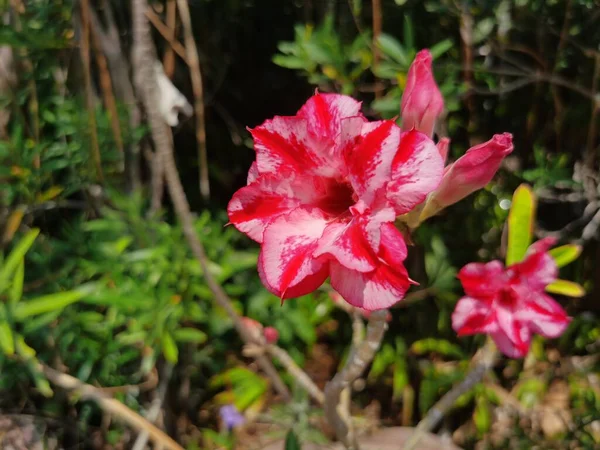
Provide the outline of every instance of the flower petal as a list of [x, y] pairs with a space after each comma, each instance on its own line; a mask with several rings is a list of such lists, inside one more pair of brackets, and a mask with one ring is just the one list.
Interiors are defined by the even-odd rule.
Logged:
[[401, 129], [391, 120], [366, 123], [362, 125], [360, 140], [357, 144], [347, 148], [344, 156], [349, 173], [348, 177], [357, 195], [368, 205], [372, 204], [378, 191], [385, 186], [389, 179], [392, 162], [400, 144]]
[[395, 216], [394, 212], [390, 207], [371, 214], [355, 215], [349, 223], [333, 222], [328, 225], [313, 255], [317, 257], [327, 255], [335, 259], [346, 268], [362, 272], [368, 272], [374, 270], [379, 263], [378, 258], [382, 236], [382, 231], [389, 234], [388, 229], [383, 229], [382, 224], [389, 225], [399, 236], [399, 240], [404, 247], [401, 262], [406, 258], [406, 247], [402, 236], [390, 222], [394, 222]]
[[512, 351], [523, 355], [527, 353], [529, 349], [531, 337], [531, 333], [528, 324], [518, 320], [513, 310], [502, 306], [495, 307], [496, 318], [499, 328], [500, 333], [504, 334], [514, 348]]
[[529, 343], [525, 346], [521, 345], [516, 345], [508, 336], [503, 330], [499, 329], [497, 332], [491, 333], [491, 336], [499, 350], [505, 355], [510, 358], [523, 358], [528, 353], [529, 349]]
[[552, 298], [544, 294], [533, 293], [532, 298], [523, 302], [515, 315], [519, 321], [529, 324], [529, 328], [536, 333], [549, 338], [555, 338], [561, 335], [566, 329], [571, 320], [561, 306]]
[[470, 263], [464, 266], [459, 272], [458, 277], [467, 296], [477, 298], [482, 300], [491, 299], [507, 282], [502, 262], [495, 260], [488, 263]]
[[495, 320], [495, 315], [489, 303], [470, 297], [463, 297], [458, 302], [452, 315], [452, 326], [459, 336], [462, 336], [483, 333], [487, 334], [498, 331], [498, 326]]
[[548, 253], [549, 248], [555, 244], [556, 240], [550, 237], [538, 241], [530, 246], [523, 261], [514, 265], [515, 268], [531, 289], [539, 291], [543, 291], [547, 285], [555, 281], [558, 275], [558, 268], [555, 261]]
[[387, 308], [401, 300], [410, 286], [409, 278], [403, 266], [394, 268], [382, 263], [374, 271], [366, 273], [358, 272], [347, 268], [332, 260], [330, 267], [331, 285], [346, 301], [352, 305], [369, 311]]
[[402, 129], [406, 131], [413, 129], [413, 128], [424, 133], [429, 136], [432, 136], [436, 120], [442, 114], [444, 107], [444, 103], [443, 98], [433, 76], [432, 69], [432, 56], [429, 50], [421, 50], [416, 56], [408, 71], [406, 85], [402, 98], [401, 106], [402, 118]]
[[[309, 195], [319, 196], [318, 192], [308, 192], [312, 186], [310, 182], [304, 183], [305, 189], [299, 190], [294, 184], [294, 178], [278, 179], [271, 175], [263, 175], [253, 182], [237, 191], [233, 196], [228, 205], [228, 215], [231, 222], [237, 229], [246, 234], [252, 239], [260, 243], [263, 239], [263, 234], [268, 224], [281, 215], [288, 212], [301, 205], [312, 202]], [[294, 196], [301, 194], [305, 197], [299, 198]]]
[[267, 227], [264, 233], [259, 263], [260, 267], [259, 274], [264, 283], [271, 291], [282, 298], [289, 298], [293, 294], [299, 296], [298, 292], [307, 293], [319, 286], [327, 278], [326, 263], [318, 260], [312, 256], [327, 225], [327, 219], [318, 209], [298, 208], [293, 211], [277, 218]]
[[254, 147], [256, 154], [256, 167], [260, 174], [265, 174], [292, 171], [300, 172], [309, 171], [318, 166], [319, 162], [310, 149], [310, 143], [308, 138], [307, 123], [305, 119], [297, 117], [275, 116], [274, 118], [266, 121], [261, 125], [250, 130], [254, 141]]
[[347, 268], [336, 261], [332, 261], [330, 266], [331, 280], [332, 287], [349, 303], [355, 306], [369, 311], [386, 308], [398, 302], [403, 298], [411, 283], [403, 263], [407, 255], [406, 246], [402, 235], [392, 224], [384, 223], [381, 227], [379, 262], [375, 270], [367, 273], [358, 272]]
[[492, 179], [499, 168], [504, 158], [513, 151], [512, 137], [510, 133], [496, 134], [488, 141], [471, 148], [458, 160], [446, 168], [441, 184], [428, 200], [427, 205], [422, 215], [422, 220], [432, 216], [442, 209], [461, 200], [473, 192], [486, 186]]
[[387, 187], [387, 197], [394, 206], [398, 215], [407, 213], [426, 198], [429, 193], [438, 187], [443, 174], [443, 161], [438, 150], [432, 140], [422, 133], [414, 130], [402, 133], [400, 145], [392, 163], [391, 180]]
[[296, 116], [306, 119], [308, 131], [313, 135], [328, 140], [332, 143], [336, 141], [341, 131], [341, 119], [357, 116], [364, 119], [361, 113], [361, 103], [346, 95], [334, 94], [323, 94], [318, 92], [301, 107]]

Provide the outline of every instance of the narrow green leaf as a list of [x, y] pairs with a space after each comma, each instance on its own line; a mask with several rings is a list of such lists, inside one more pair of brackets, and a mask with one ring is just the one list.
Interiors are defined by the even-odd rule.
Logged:
[[450, 39], [446, 39], [442, 41], [441, 41], [430, 48], [430, 51], [432, 55], [432, 59], [434, 60], [436, 59], [448, 51], [453, 47], [453, 43]]
[[171, 334], [165, 331], [162, 336], [162, 348], [163, 354], [168, 362], [172, 364], [176, 364], [178, 360], [178, 348]]
[[175, 341], [180, 342], [194, 343], [201, 344], [207, 341], [207, 334], [197, 329], [191, 328], [181, 328], [174, 331], [173, 334]]
[[405, 67], [408, 67], [409, 63], [407, 55], [405, 50], [399, 42], [393, 37], [382, 32], [377, 39], [377, 43], [378, 47], [382, 50], [385, 55], [391, 58]]
[[34, 349], [27, 344], [24, 339], [19, 333], [15, 337], [16, 350], [18, 354], [26, 359], [29, 359], [35, 357], [36, 353], [35, 349]]
[[15, 347], [13, 335], [12, 331], [8, 323], [4, 320], [0, 322], [0, 348], [5, 355], [9, 356], [13, 355], [15, 351]]
[[508, 219], [508, 243], [506, 257], [506, 264], [511, 265], [519, 262], [523, 259], [532, 239], [536, 205], [535, 197], [530, 187], [525, 184], [523, 184], [518, 187], [513, 196], [512, 203]]
[[555, 260], [556, 264], [559, 268], [567, 265], [572, 262], [578, 258], [582, 251], [582, 247], [578, 245], [572, 244], [569, 244], [554, 248], [549, 251], [550, 256]]
[[577, 283], [565, 280], [559, 279], [554, 282], [546, 287], [546, 292], [554, 294], [564, 295], [570, 297], [582, 297], [585, 295], [585, 291], [583, 287]]
[[9, 294], [9, 302], [13, 305], [21, 299], [22, 295], [24, 279], [24, 261], [22, 258], [18, 265], [13, 279], [11, 288]]
[[289, 430], [286, 436], [285, 441], [285, 450], [301, 450], [301, 446], [299, 440], [297, 436], [294, 432], [293, 430]]
[[20, 302], [15, 305], [13, 312], [13, 316], [17, 321], [21, 321], [29, 317], [62, 309], [67, 306], [80, 300], [86, 293], [78, 289], [73, 291], [69, 291], [46, 295], [32, 300]]
[[413, 23], [412, 19], [409, 15], [405, 15], [404, 17], [403, 38], [404, 42], [403, 43], [406, 48], [410, 51], [414, 48], [414, 36]]
[[475, 424], [478, 434], [482, 435], [488, 432], [491, 426], [492, 420], [489, 403], [484, 395], [477, 396], [476, 405], [473, 415], [473, 420]]
[[33, 244], [40, 231], [39, 229], [32, 229], [18, 242], [6, 259], [0, 271], [0, 292], [3, 292], [6, 288], [10, 279], [13, 275], [19, 264], [23, 260], [25, 255]]

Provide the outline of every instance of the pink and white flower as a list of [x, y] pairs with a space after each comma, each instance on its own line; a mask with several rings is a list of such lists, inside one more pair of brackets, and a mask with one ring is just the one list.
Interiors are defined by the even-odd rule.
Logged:
[[481, 333], [490, 335], [500, 350], [506, 355], [513, 358], [520, 358], [526, 355], [529, 349], [532, 334], [536, 333], [549, 338], [556, 338], [564, 332], [569, 323], [570, 319], [560, 305], [545, 293], [545, 288], [556, 280], [558, 271], [555, 261], [547, 251], [555, 242], [553, 238], [546, 238], [533, 244], [529, 249], [524, 260], [505, 268], [500, 260], [487, 263], [470, 263], [461, 270], [458, 276], [467, 295], [460, 299], [452, 316], [453, 329], [461, 336]]
[[426, 135], [416, 130], [402, 131], [392, 120], [369, 122], [360, 112], [361, 104], [348, 96], [316, 93], [293, 117], [278, 116], [251, 130], [257, 157], [249, 172], [247, 185], [235, 193], [227, 208], [231, 224], [262, 245], [258, 265], [259, 275], [267, 288], [282, 299], [304, 295], [315, 290], [329, 277], [333, 288], [350, 304], [368, 310], [387, 308], [402, 299], [411, 282], [403, 263], [408, 253], [402, 234], [393, 225], [397, 216], [407, 213], [426, 198], [440, 184], [443, 168], [443, 161], [433, 141]]

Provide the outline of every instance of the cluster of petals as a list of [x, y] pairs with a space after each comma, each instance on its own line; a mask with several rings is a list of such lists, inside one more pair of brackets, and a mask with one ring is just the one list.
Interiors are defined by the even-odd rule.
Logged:
[[[404, 266], [407, 250], [403, 237], [393, 224], [398, 217], [408, 217], [411, 212], [425, 209], [430, 216], [445, 206], [464, 197], [487, 183], [498, 169], [501, 159], [512, 150], [511, 135], [505, 134], [471, 150], [453, 165], [443, 169], [449, 141], [443, 138], [437, 145], [431, 140], [435, 121], [443, 111], [443, 100], [431, 72], [431, 54], [426, 49], [418, 54], [409, 72], [402, 104], [402, 129], [392, 120], [368, 121], [361, 112], [361, 104], [346, 95], [315, 93], [294, 116], [277, 116], [250, 131], [253, 137], [256, 159], [249, 171], [247, 185], [236, 192], [228, 206], [229, 221], [239, 230], [262, 245], [257, 268], [266, 288], [283, 299], [301, 296], [314, 291], [329, 277], [332, 287], [351, 305], [367, 310], [387, 308], [403, 298], [412, 283]], [[435, 205], [434, 213], [427, 205]]]
[[545, 238], [533, 244], [529, 249], [523, 261], [506, 267], [499, 260], [486, 263], [471, 263], [462, 268], [458, 276], [463, 286], [466, 296], [460, 299], [452, 316], [452, 326], [459, 335], [487, 334], [492, 337], [500, 351], [509, 357], [520, 358], [526, 355], [529, 349], [532, 334], [536, 333], [549, 338], [556, 338], [564, 332], [569, 323], [570, 319], [560, 305], [545, 293], [545, 288], [556, 280], [558, 271], [555, 261], [547, 251], [554, 243], [554, 238]]

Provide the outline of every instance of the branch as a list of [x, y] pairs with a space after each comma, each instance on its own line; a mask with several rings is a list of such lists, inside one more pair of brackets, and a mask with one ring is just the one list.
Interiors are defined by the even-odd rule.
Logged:
[[488, 340], [483, 348], [474, 356], [473, 361], [478, 360], [460, 383], [456, 385], [447, 393], [428, 411], [426, 415], [418, 424], [410, 438], [403, 447], [403, 450], [411, 450], [415, 448], [423, 436], [437, 425], [448, 411], [454, 406], [458, 398], [470, 390], [483, 379], [484, 375], [495, 365], [498, 357], [498, 352], [492, 340], [488, 338]]
[[[169, 137], [167, 125], [156, 108], [157, 100], [157, 88], [153, 65], [155, 59], [154, 50], [150, 37], [150, 29], [144, 13], [148, 9], [147, 0], [133, 0], [133, 32], [136, 60], [134, 65], [138, 73], [136, 77], [147, 113], [152, 135], [157, 151], [156, 156], [162, 158], [168, 188], [175, 211], [182, 225], [184, 234], [193, 253], [201, 267], [207, 284], [214, 296], [215, 302], [226, 311], [243, 340], [248, 343], [255, 343], [251, 334], [234, 308], [230, 299], [211, 273], [208, 260], [203, 246], [196, 233], [189, 204], [182, 186], [175, 163], [172, 146]], [[273, 383], [274, 387], [285, 400], [290, 400], [290, 395], [288, 390], [269, 359], [263, 355], [256, 358], [257, 362]]]
[[149, 7], [145, 12], [146, 17], [147, 17], [164, 39], [168, 42], [170, 46], [175, 52], [180, 57], [188, 64], [185, 47], [174, 37], [171, 29], [166, 25], [162, 21], [158, 15]]
[[81, 36], [80, 50], [83, 68], [86, 104], [88, 112], [88, 120], [91, 142], [91, 148], [92, 158], [95, 167], [97, 179], [100, 183], [103, 183], [104, 175], [103, 177], [101, 158], [97, 131], [95, 111], [92, 90], [92, 82], [90, 68], [90, 23], [89, 4], [88, 0], [81, 0], [80, 8], [81, 24], [82, 25]]
[[387, 326], [386, 321], [388, 310], [382, 310], [371, 313], [365, 338], [358, 347], [352, 349], [345, 366], [325, 387], [325, 414], [329, 422], [334, 428], [338, 439], [349, 449], [357, 450], [359, 448], [351, 422], [351, 417], [344, 417], [344, 411], [339, 410], [340, 399], [342, 392], [352, 384], [365, 370], [379, 348]]
[[[377, 67], [379, 63], [380, 55], [378, 41], [380, 35], [382, 31], [382, 7], [381, 0], [372, 0], [372, 12], [373, 34], [372, 42], [373, 62], [373, 70]], [[383, 86], [379, 87], [380, 85], [376, 84], [375, 97], [380, 98], [382, 94], [382, 90]]]
[[187, 2], [187, 0], [177, 0], [177, 3], [184, 32], [184, 39], [188, 65], [189, 66], [194, 96], [194, 107], [196, 118], [196, 138], [198, 147], [199, 169], [200, 191], [202, 196], [205, 200], [209, 200], [210, 192], [208, 166], [207, 156], [204, 102], [204, 96], [201, 71], [198, 53], [193, 35], [191, 18]]
[[81, 396], [81, 398], [95, 401], [101, 409], [120, 418], [120, 419], [140, 432], [146, 432], [157, 447], [163, 447], [173, 450], [183, 450], [183, 448], [161, 430], [132, 410], [120, 402], [114, 399], [109, 397], [93, 386], [82, 382], [76, 378], [40, 364], [39, 369], [52, 383], [66, 390], [74, 391]]
[[286, 370], [307, 392], [319, 405], [323, 405], [325, 398], [323, 393], [313, 381], [294, 361], [285, 350], [275, 345], [268, 345], [265, 350], [282, 364]]

